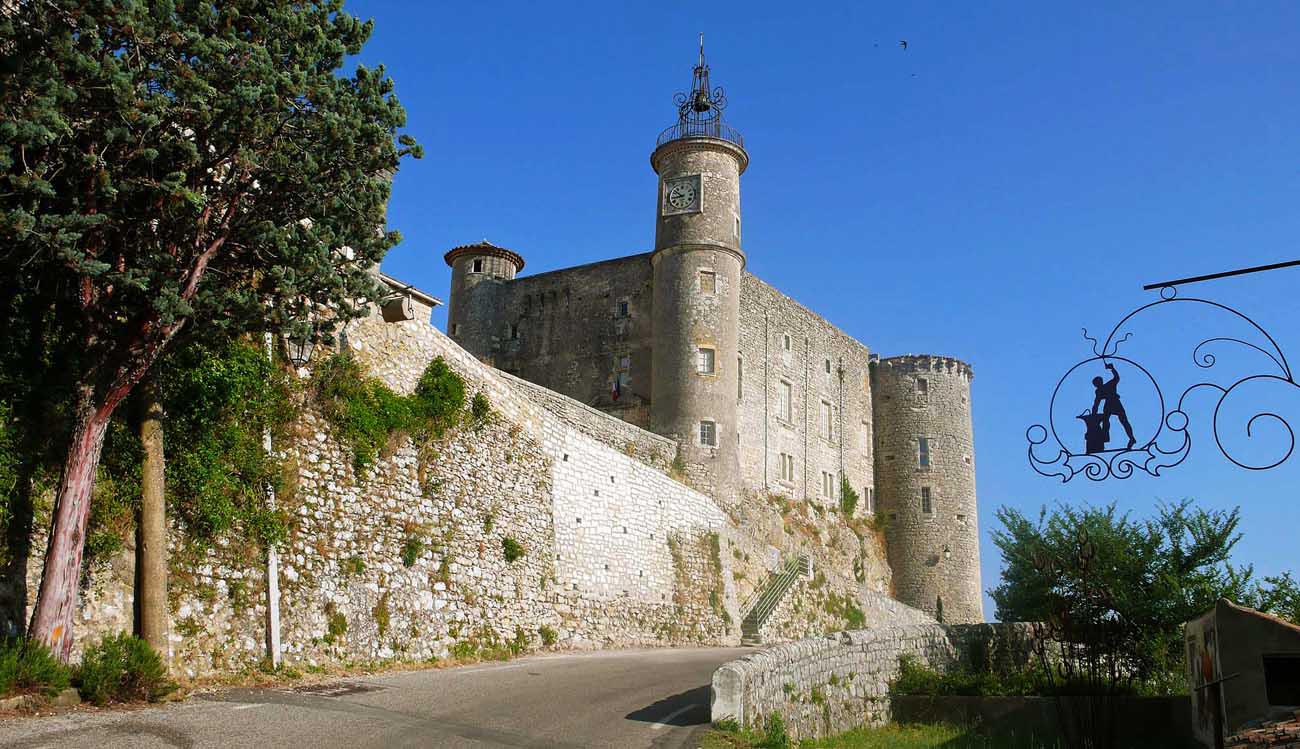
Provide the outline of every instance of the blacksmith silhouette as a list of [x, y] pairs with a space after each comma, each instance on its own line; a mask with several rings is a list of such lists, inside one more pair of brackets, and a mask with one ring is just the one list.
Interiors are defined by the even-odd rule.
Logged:
[[1109, 420], [1112, 415], [1117, 416], [1128, 438], [1128, 443], [1126, 449], [1132, 449], [1135, 443], [1133, 432], [1117, 390], [1120, 377], [1114, 365], [1108, 362], [1104, 365], [1112, 374], [1110, 381], [1105, 381], [1100, 377], [1094, 377], [1092, 381], [1095, 388], [1095, 397], [1091, 412], [1093, 416], [1097, 416], [1099, 405], [1103, 409], [1101, 415], [1106, 425], [1107, 439], [1109, 430]]

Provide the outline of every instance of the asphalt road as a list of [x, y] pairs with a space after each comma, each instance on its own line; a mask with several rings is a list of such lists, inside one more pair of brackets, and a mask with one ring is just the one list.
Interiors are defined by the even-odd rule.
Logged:
[[612, 651], [526, 657], [514, 661], [450, 669], [392, 673], [309, 686], [274, 689], [232, 689], [197, 695], [183, 702], [143, 709], [102, 711], [78, 710], [60, 716], [0, 721], [0, 746], [29, 749], [40, 747], [94, 747], [98, 749], [169, 747], [329, 748], [364, 749], [371, 747], [608, 747], [620, 749], [694, 749], [694, 738], [708, 727], [711, 676], [716, 667], [749, 651], [741, 649], [673, 649]]

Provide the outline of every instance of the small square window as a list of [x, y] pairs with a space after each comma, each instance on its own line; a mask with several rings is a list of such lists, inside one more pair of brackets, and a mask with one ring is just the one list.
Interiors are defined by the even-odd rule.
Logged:
[[715, 294], [717, 286], [716, 281], [716, 273], [713, 271], [699, 271], [699, 284], [701, 293], [710, 294]]
[[455, 336], [459, 335], [460, 329], [460, 323], [453, 323], [451, 327], [451, 335]]
[[618, 304], [618, 316], [624, 318], [629, 316], [629, 303], [626, 301], [620, 301]]
[[792, 340], [790, 334], [783, 334], [782, 341], [782, 349], [786, 352], [790, 352], [792, 348]]
[[933, 513], [933, 508], [931, 491], [930, 487], [921, 487], [921, 512], [928, 515]]
[[931, 463], [930, 452], [930, 447], [928, 438], [924, 437], [918, 437], [918, 465], [921, 467], [930, 467]]
[[832, 365], [830, 359], [824, 359], [824, 370], [827, 375], [831, 374], [832, 370]]
[[472, 272], [479, 273], [483, 272], [483, 259], [474, 259], [472, 265]]
[[699, 440], [701, 446], [713, 447], [717, 447], [717, 427], [715, 421], [704, 420], [699, 423]]
[[511, 340], [517, 340], [519, 337], [519, 328], [518, 324], [512, 324], [510, 327], [510, 336]]
[[924, 398], [928, 396], [928, 380], [925, 378], [918, 377], [915, 382], [916, 388], [916, 393], [920, 398]]

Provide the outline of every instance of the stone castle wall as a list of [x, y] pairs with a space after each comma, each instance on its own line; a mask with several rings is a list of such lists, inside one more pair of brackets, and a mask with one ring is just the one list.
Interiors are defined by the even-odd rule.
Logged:
[[[734, 643], [735, 606], [729, 559], [718, 552], [728, 519], [713, 502], [629, 453], [646, 450], [661, 464], [667, 452], [661, 438], [574, 403], [553, 413], [540, 405], [532, 391], [480, 362], [422, 319], [387, 324], [376, 314], [348, 326], [349, 348], [367, 370], [398, 391], [411, 392], [428, 362], [439, 355], [465, 379], [468, 394], [484, 393], [493, 415], [483, 424], [466, 423], [423, 448], [396, 437], [372, 467], [358, 476], [347, 447], [337, 442], [308, 399], [303, 404], [292, 441], [277, 446], [286, 462], [286, 480], [277, 503], [291, 518], [288, 540], [279, 547], [283, 657], [287, 664], [301, 666], [385, 659], [466, 656], [485, 648], [538, 649], [548, 640], [564, 648]], [[171, 659], [178, 672], [192, 677], [255, 665], [266, 656], [266, 568], [260, 547], [228, 540], [194, 555], [178, 530], [171, 535]], [[79, 602], [78, 647], [106, 633], [131, 629], [134, 557], [130, 541], [124, 553], [90, 575]], [[624, 441], [596, 440], [599, 418]], [[42, 559], [30, 559], [27, 582], [35, 591]], [[507, 538], [524, 552], [512, 562], [505, 552]]]
[[[741, 296], [740, 353], [743, 368], [739, 409], [741, 426], [741, 474], [749, 490], [777, 493], [829, 507], [839, 506], [840, 476], [846, 477], [861, 497], [856, 513], [867, 513], [868, 498], [873, 492], [872, 408], [867, 347], [752, 274], [745, 274]], [[782, 454], [793, 459], [793, 478], [782, 478]], [[791, 400], [788, 420], [783, 407], [783, 387], [788, 385]], [[827, 406], [832, 417], [829, 434], [820, 422]], [[832, 475], [830, 493], [825, 492], [823, 473]]]
[[[449, 310], [461, 326], [451, 331], [453, 340], [497, 368], [588, 405], [598, 407], [638, 426], [649, 427], [648, 404], [651, 392], [652, 308], [652, 272], [649, 253], [503, 281], [486, 278], [456, 300], [459, 309]], [[614, 380], [619, 377], [621, 394], [613, 400]]]
[[[970, 397], [971, 370], [968, 364], [947, 357], [905, 356], [881, 360], [873, 365], [877, 491], [879, 509], [887, 518], [886, 536], [890, 563], [894, 573], [894, 595], [901, 601], [936, 616], [942, 599], [942, 620], [949, 622], [983, 622], [979, 564], [979, 539]], [[920, 439], [925, 438], [929, 465], [922, 465]]]

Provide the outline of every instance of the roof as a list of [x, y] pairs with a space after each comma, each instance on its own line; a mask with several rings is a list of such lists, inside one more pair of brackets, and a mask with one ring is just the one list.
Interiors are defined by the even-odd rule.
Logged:
[[432, 307], [438, 306], [443, 304], [442, 300], [427, 293], [411, 285], [401, 281], [379, 271], [377, 275], [389, 288], [396, 292], [409, 294], [417, 300]]
[[507, 259], [515, 264], [517, 272], [521, 271], [525, 265], [523, 257], [512, 250], [494, 245], [486, 240], [475, 243], [458, 246], [453, 248], [444, 255], [445, 262], [451, 267], [456, 259], [464, 255], [483, 255]]

